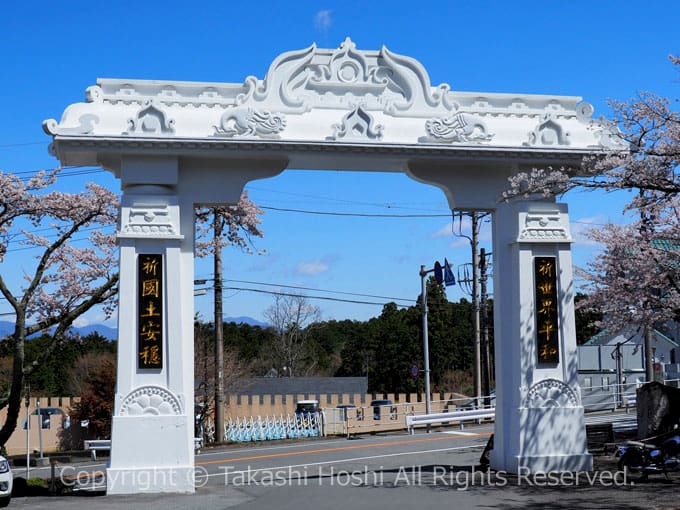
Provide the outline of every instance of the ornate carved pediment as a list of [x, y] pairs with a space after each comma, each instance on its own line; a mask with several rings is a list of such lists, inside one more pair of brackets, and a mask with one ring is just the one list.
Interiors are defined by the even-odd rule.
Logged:
[[428, 76], [422, 65], [414, 59], [392, 53], [385, 46], [378, 52], [358, 51], [355, 44], [348, 38], [335, 50], [322, 50], [313, 45], [303, 50], [284, 53], [275, 60], [262, 81], [253, 76], [248, 77], [244, 84], [245, 91], [236, 98], [237, 104], [248, 105], [260, 104], [285, 113], [302, 113], [315, 108], [345, 108], [349, 105], [361, 103], [366, 110], [378, 110], [395, 115], [406, 115], [411, 110], [415, 116], [428, 111], [446, 112], [455, 109], [455, 104], [449, 97], [450, 88], [445, 83], [433, 90]]
[[[376, 50], [360, 50], [348, 37], [336, 48], [319, 48], [315, 45], [281, 54], [273, 60], [263, 79], [252, 75], [237, 83], [192, 82], [119, 79], [101, 79], [87, 90], [86, 102], [69, 105], [60, 121], [48, 120], [43, 126], [47, 133], [61, 139], [56, 140], [55, 151], [65, 164], [100, 164], [94, 145], [104, 144], [104, 152], [110, 153], [111, 144], [133, 144], [135, 153], [158, 150], [153, 144], [162, 146], [201, 143], [213, 150], [220, 146], [248, 150], [260, 150], [242, 142], [256, 141], [277, 144], [277, 150], [287, 150], [291, 143], [308, 144], [310, 150], [317, 151], [319, 146], [350, 140], [384, 145], [386, 150], [399, 151], [401, 146], [416, 147], [421, 144], [424, 151], [459, 151], [482, 145], [486, 154], [498, 153], [504, 159], [510, 152], [522, 158], [533, 151], [576, 160], [578, 151], [628, 150], [607, 122], [592, 119], [593, 107], [578, 97], [452, 91], [446, 83], [433, 86], [423, 65], [413, 58], [394, 53], [384, 46]], [[73, 153], [61, 151], [61, 143], [87, 143], [91, 150], [80, 147]]]

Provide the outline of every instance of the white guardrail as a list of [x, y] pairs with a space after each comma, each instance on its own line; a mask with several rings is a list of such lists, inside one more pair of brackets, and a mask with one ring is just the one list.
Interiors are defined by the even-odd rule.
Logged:
[[410, 434], [414, 434], [414, 427], [418, 425], [443, 424], [447, 424], [453, 422], [458, 422], [462, 430], [466, 421], [478, 421], [486, 419], [495, 419], [495, 408], [491, 408], [475, 409], [428, 414], [406, 416], [406, 426]]
[[[97, 451], [111, 451], [111, 439], [97, 439], [95, 440], [84, 440], [84, 449], [90, 451], [92, 461], [97, 461]], [[194, 441], [194, 446], [196, 453], [200, 453], [200, 451], [203, 446], [203, 439], [195, 436]]]

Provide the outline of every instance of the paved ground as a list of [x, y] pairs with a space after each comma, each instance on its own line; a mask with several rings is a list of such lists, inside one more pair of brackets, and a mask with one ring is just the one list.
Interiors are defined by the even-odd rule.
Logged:
[[[202, 509], [316, 509], [349, 508], [365, 509], [400, 508], [513, 509], [620, 509], [624, 510], [680, 508], [680, 475], [673, 475], [668, 481], [661, 475], [643, 483], [633, 474], [617, 472], [614, 458], [603, 455], [595, 457], [595, 473], [561, 479], [510, 476], [483, 470], [476, 464], [491, 427], [480, 427], [462, 432], [453, 430], [427, 435], [367, 436], [356, 441], [324, 440], [298, 444], [271, 445], [229, 448], [205, 453], [196, 461], [204, 477], [195, 495], [158, 495], [106, 496], [99, 492], [57, 497], [14, 498], [10, 506], [14, 508], [49, 509], [96, 509], [141, 508], [145, 510]], [[81, 464], [95, 471], [102, 466]], [[229, 476], [225, 476], [224, 466], [229, 466]]]

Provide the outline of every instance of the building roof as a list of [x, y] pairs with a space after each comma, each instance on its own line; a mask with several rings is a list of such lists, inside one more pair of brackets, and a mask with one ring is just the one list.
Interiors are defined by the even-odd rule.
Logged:
[[231, 394], [244, 395], [297, 395], [302, 394], [306, 395], [329, 394], [366, 394], [368, 390], [368, 377], [257, 377], [240, 379], [226, 391]]
[[[614, 343], [612, 340], [620, 336], [632, 337], [630, 339], [631, 344], [641, 343], [643, 337], [641, 329], [635, 325], [631, 325], [628, 329], [619, 331], [615, 333], [611, 333], [609, 330], [605, 329], [595, 335], [582, 344], [585, 346], [608, 345]], [[667, 336], [658, 330], [654, 328], [654, 336], [659, 340], [665, 341], [675, 347], [680, 347], [680, 344]]]

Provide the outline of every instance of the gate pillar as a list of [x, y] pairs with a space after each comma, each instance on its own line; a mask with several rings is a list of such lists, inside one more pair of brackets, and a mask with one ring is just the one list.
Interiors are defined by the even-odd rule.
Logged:
[[120, 172], [124, 188], [117, 236], [120, 248], [120, 291], [119, 295], [117, 383], [114, 406], [111, 459], [107, 472], [107, 494], [117, 494], [148, 492], [194, 492], [193, 306], [193, 231], [194, 211], [190, 204], [182, 209], [176, 193], [179, 171], [177, 158], [125, 158]]
[[512, 473], [592, 471], [592, 456], [587, 452], [584, 416], [577, 379], [577, 358], [573, 296], [574, 292], [570, 245], [571, 241], [567, 205], [547, 202], [518, 202], [498, 205], [494, 213], [493, 234], [496, 389], [497, 400], [494, 445], [490, 459], [492, 468]]

